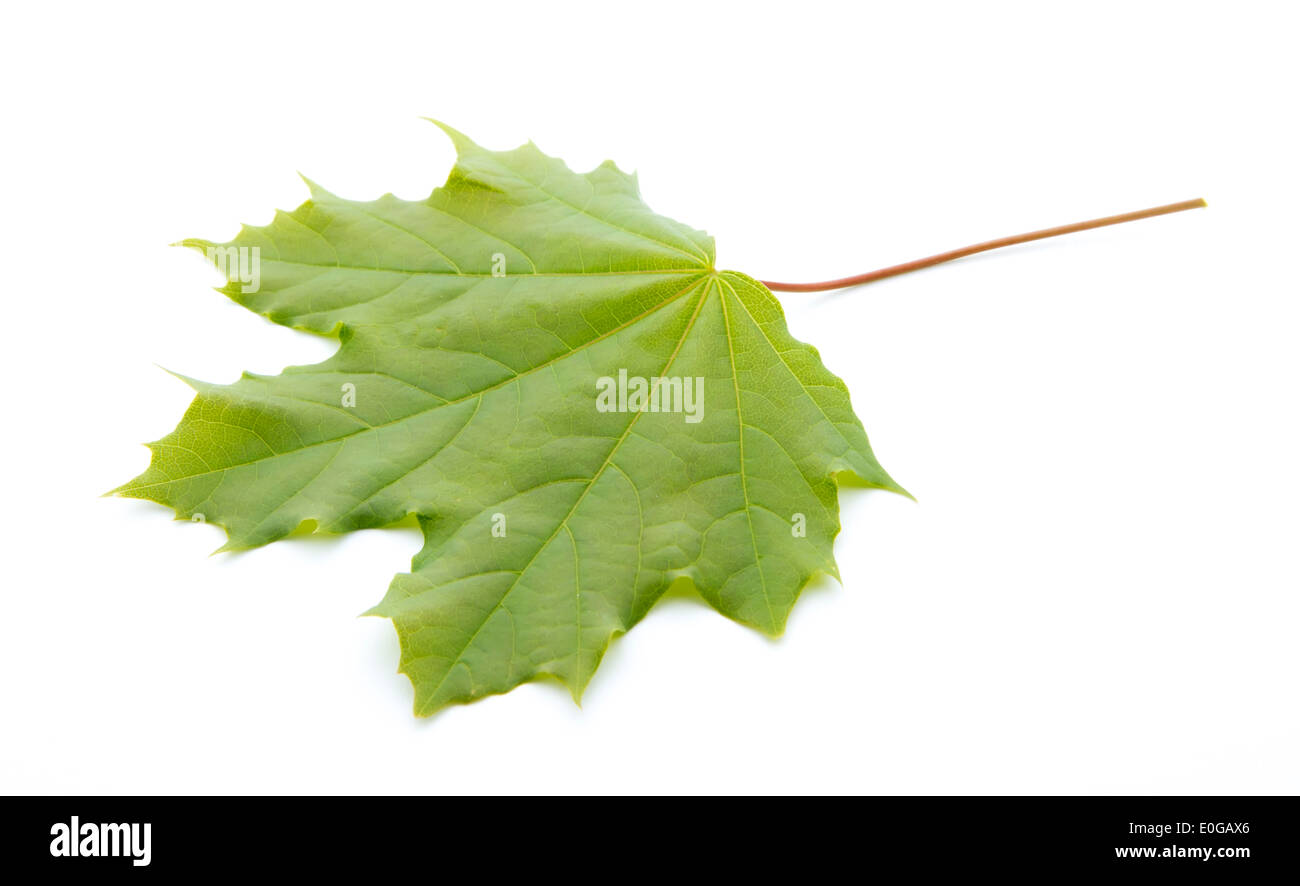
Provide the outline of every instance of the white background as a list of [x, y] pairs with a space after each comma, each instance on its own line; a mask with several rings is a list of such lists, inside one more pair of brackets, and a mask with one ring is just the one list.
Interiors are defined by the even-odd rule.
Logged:
[[[1288, 3], [710, 4], [410, 4], [320, 4], [21, 5], [5, 11], [4, 84], [4, 565], [0, 623], [0, 788], [2, 792], [1300, 792], [1297, 336], [1296, 12]], [[325, 358], [332, 344], [274, 326], [210, 291], [217, 274], [192, 253], [165, 245], [186, 235], [221, 240], [307, 198], [297, 169], [347, 198], [426, 197], [454, 161], [449, 142], [419, 115], [439, 116], [493, 149], [530, 140], [582, 171], [609, 157], [637, 171], [651, 207], [716, 235], [720, 265], [774, 280], [815, 280], [855, 273], [991, 237], [1201, 196], [1211, 208], [1007, 250], [848, 292], [782, 296], [792, 326], [848, 384], [882, 463], [920, 499], [846, 491], [837, 553], [844, 583], [817, 582], [793, 612], [785, 638], [771, 642], [690, 600], [669, 600], [612, 648], [579, 710], [557, 685], [539, 684], [417, 721], [389, 622], [360, 617], [420, 546], [413, 528], [289, 540], [245, 554], [208, 557], [223, 536], [150, 503], [97, 497], [147, 465], [143, 446], [175, 425], [191, 393], [154, 364], [215, 382]]]

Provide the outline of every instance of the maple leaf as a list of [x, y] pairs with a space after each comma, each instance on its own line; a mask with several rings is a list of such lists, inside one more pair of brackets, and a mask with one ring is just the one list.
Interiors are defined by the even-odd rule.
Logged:
[[715, 270], [712, 237], [654, 213], [640, 200], [636, 179], [608, 163], [581, 175], [531, 145], [495, 153], [445, 125], [459, 156], [446, 184], [424, 201], [340, 199], [308, 181], [312, 199], [264, 227], [244, 227], [231, 243], [184, 242], [228, 263], [227, 295], [278, 324], [341, 338], [340, 350], [326, 362], [220, 385], [192, 381], [198, 394], [175, 431], [153, 444], [149, 469], [115, 492], [167, 504], [183, 517], [200, 514], [229, 534], [225, 550], [255, 547], [286, 536], [308, 520], [330, 533], [383, 526], [418, 514], [424, 546], [371, 613], [393, 619], [420, 715], [548, 675], [562, 680], [578, 700], [612, 639], [636, 625], [675, 579], [688, 578], [712, 608], [773, 636], [781, 632], [801, 589], [819, 571], [838, 576], [831, 545], [839, 529], [836, 476], [851, 473], [868, 486], [903, 492], [877, 463], [843, 382], [824, 367], [815, 349], [790, 337], [781, 307], [766, 286], [741, 273]]

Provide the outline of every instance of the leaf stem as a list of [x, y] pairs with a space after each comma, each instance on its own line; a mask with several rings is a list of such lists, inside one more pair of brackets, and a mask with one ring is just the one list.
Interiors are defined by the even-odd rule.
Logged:
[[860, 285], [911, 272], [978, 253], [1046, 238], [1208, 206], [1203, 199], [1194, 199], [1137, 211], [991, 240], [931, 256], [853, 276], [815, 283], [788, 283], [761, 281], [769, 290], [795, 292], [816, 292]]

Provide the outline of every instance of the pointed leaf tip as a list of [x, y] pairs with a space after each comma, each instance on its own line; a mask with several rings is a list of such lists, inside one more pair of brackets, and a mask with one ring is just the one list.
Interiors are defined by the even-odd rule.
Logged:
[[451, 140], [458, 154], [462, 155], [482, 149], [475, 142], [466, 135], [443, 121], [430, 117], [423, 118], [441, 129]]
[[318, 196], [335, 196], [318, 183], [300, 171], [296, 171], [298, 176], [308, 188], [309, 192], [313, 197]]

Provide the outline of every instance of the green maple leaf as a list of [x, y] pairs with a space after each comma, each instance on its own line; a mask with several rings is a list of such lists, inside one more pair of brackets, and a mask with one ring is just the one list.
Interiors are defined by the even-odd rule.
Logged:
[[[383, 526], [416, 514], [424, 534], [424, 547], [371, 613], [394, 620], [419, 715], [545, 676], [559, 678], [578, 699], [612, 639], [636, 625], [675, 579], [688, 578], [715, 610], [771, 635], [779, 634], [802, 588], [819, 571], [837, 576], [831, 542], [839, 530], [836, 475], [853, 474], [868, 486], [902, 492], [875, 460], [844, 383], [825, 368], [815, 350], [789, 336], [781, 307], [766, 287], [742, 273], [715, 271], [713, 238], [650, 211], [639, 197], [636, 179], [609, 163], [581, 175], [529, 144], [509, 152], [487, 151], [447, 126], [459, 158], [446, 184], [424, 201], [340, 199], [309, 182], [312, 199], [262, 228], [244, 227], [231, 243], [184, 242], [214, 255], [260, 256], [257, 286], [233, 273], [223, 292], [278, 324], [341, 338], [338, 354], [322, 363], [220, 385], [190, 381], [198, 394], [175, 431], [153, 444], [149, 469], [115, 492], [153, 500], [225, 528], [231, 550], [281, 539], [309, 520], [330, 533]], [[650, 380], [661, 411], [641, 411], [641, 398], [597, 400], [619, 377]]]

